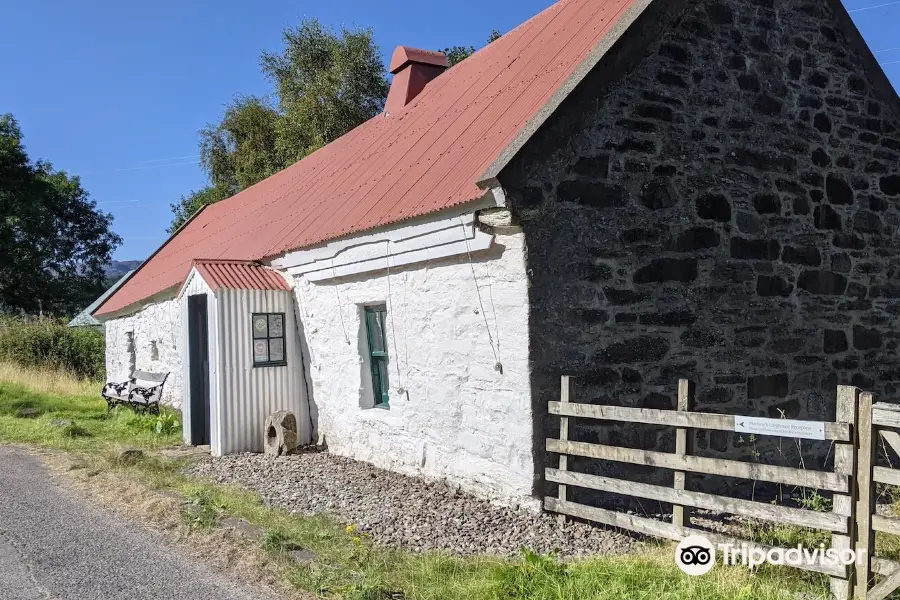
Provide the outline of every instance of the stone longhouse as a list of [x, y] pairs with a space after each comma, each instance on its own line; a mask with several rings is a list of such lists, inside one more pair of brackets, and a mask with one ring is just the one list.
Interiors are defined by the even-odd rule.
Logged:
[[[332, 451], [403, 472], [444, 478], [496, 500], [527, 503], [543, 495], [544, 439], [558, 427], [545, 407], [558, 396], [560, 375], [577, 377], [577, 401], [672, 409], [678, 377], [694, 380], [700, 411], [833, 419], [835, 387], [840, 381], [873, 390], [890, 400], [900, 379], [898, 357], [900, 182], [900, 101], [838, 0], [562, 0], [449, 71], [439, 54], [400, 47], [391, 66], [395, 77], [385, 113], [259, 185], [200, 212], [155, 254], [95, 314], [107, 322], [107, 371], [123, 376], [127, 363], [177, 376], [167, 401], [184, 406], [186, 442], [213, 441], [213, 452], [259, 450], [264, 412], [284, 407], [299, 413], [304, 439], [324, 439]], [[707, 455], [766, 453], [795, 466], [801, 452], [808, 466], [826, 460], [828, 447], [761, 447], [733, 433], [697, 434], [696, 451]], [[672, 437], [651, 427], [588, 426], [578, 422], [574, 439], [671, 450]]]

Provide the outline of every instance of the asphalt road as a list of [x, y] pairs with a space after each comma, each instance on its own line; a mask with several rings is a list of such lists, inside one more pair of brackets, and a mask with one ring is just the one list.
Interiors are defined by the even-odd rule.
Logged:
[[20, 449], [0, 447], [0, 600], [156, 600], [274, 600], [266, 593], [235, 585], [211, 568], [199, 563], [126, 520], [88, 503], [71, 491], [56, 484], [39, 459]]

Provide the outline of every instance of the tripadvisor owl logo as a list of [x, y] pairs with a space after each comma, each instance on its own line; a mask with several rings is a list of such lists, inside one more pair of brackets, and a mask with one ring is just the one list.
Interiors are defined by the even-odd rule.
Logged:
[[764, 564], [798, 566], [823, 565], [834, 566], [865, 565], [867, 553], [863, 550], [858, 552], [848, 549], [825, 548], [824, 544], [812, 549], [799, 544], [794, 548], [769, 548], [748, 543], [720, 543], [716, 547], [705, 537], [697, 535], [685, 537], [675, 548], [675, 562], [684, 573], [694, 576], [704, 575], [712, 569], [716, 561], [716, 548], [721, 552], [723, 565], [743, 565], [752, 570]]
[[688, 536], [682, 540], [677, 546], [675, 550], [675, 561], [679, 568], [688, 575], [696, 576], [703, 575], [709, 572], [715, 564], [715, 548], [709, 540], [701, 536]]

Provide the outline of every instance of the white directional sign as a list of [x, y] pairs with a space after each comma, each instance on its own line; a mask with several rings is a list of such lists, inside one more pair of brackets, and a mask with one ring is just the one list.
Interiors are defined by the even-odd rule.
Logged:
[[734, 432], [738, 432], [796, 438], [819, 440], [825, 440], [824, 422], [819, 422], [795, 420], [735, 416]]

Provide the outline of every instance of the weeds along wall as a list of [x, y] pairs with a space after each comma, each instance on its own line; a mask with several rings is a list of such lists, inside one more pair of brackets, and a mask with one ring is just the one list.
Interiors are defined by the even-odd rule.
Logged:
[[104, 339], [103, 334], [91, 328], [68, 328], [64, 321], [52, 319], [41, 319], [29, 322], [18, 318], [2, 318], [0, 322], [0, 360], [28, 367], [45, 368], [64, 371], [80, 378], [100, 381], [104, 379], [105, 371]]

